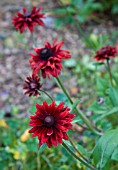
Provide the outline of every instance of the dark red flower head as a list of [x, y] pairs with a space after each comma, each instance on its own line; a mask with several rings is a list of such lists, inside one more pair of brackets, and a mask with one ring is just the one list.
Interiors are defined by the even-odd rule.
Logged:
[[42, 20], [40, 19], [44, 18], [44, 14], [41, 14], [40, 12], [41, 8], [39, 8], [33, 7], [32, 11], [26, 10], [26, 8], [22, 8], [23, 13], [22, 11], [22, 13], [18, 12], [17, 14], [18, 15], [14, 17], [12, 21], [17, 30], [21, 31], [20, 32], [20, 33], [25, 32], [23, 31], [27, 28], [31, 31], [29, 32], [33, 32], [33, 27], [37, 25], [36, 24], [43, 26], [44, 24]]
[[97, 51], [95, 56], [93, 57], [96, 58], [97, 61], [103, 61], [107, 59], [114, 58], [115, 58], [118, 53], [117, 49], [115, 48], [117, 47], [107, 46], [106, 46], [102, 48], [98, 51]]
[[72, 120], [75, 116], [74, 114], [70, 114], [70, 110], [68, 107], [64, 107], [64, 103], [62, 101], [57, 107], [54, 100], [49, 106], [45, 100], [42, 105], [36, 104], [37, 111], [36, 112], [34, 116], [30, 116], [30, 123], [29, 125], [34, 127], [29, 131], [29, 133], [33, 133], [32, 136], [33, 137], [37, 136], [39, 140], [39, 146], [40, 146], [45, 143], [49, 146], [47, 147], [52, 147], [52, 145], [57, 146], [59, 142], [60, 144], [62, 143], [62, 139], [68, 140], [67, 131], [72, 128], [72, 123], [71, 125]]
[[35, 54], [30, 54], [32, 58], [29, 60], [31, 61], [29, 61], [35, 75], [36, 74], [40, 71], [42, 72], [43, 79], [44, 77], [45, 79], [47, 75], [49, 78], [51, 74], [53, 76], [55, 77], [59, 76], [62, 68], [62, 64], [61, 64], [63, 59], [67, 59], [71, 57], [69, 51], [67, 50], [62, 50], [61, 48], [64, 43], [65, 42], [56, 43], [56, 41], [54, 41], [54, 43], [52, 45], [48, 42], [44, 44], [46, 45], [42, 48], [36, 48], [33, 50], [37, 53], [34, 55]]
[[25, 81], [25, 84], [23, 89], [24, 89], [27, 91], [24, 93], [29, 95], [29, 97], [32, 96], [37, 96], [38, 94], [38, 90], [40, 90], [41, 86], [40, 82], [40, 78], [36, 75], [32, 75], [32, 76], [27, 77]]

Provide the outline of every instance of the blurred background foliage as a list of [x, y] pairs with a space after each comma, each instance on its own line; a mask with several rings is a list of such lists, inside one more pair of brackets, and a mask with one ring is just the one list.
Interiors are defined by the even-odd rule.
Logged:
[[[70, 59], [63, 62], [64, 68], [61, 78], [67, 83], [66, 86], [70, 84], [68, 88], [73, 97], [73, 102], [80, 98], [80, 101], [78, 105], [92, 121], [94, 121], [98, 128], [105, 130], [111, 129], [116, 127], [118, 123], [117, 117], [118, 109], [118, 74], [117, 72], [118, 58], [116, 58], [111, 62], [112, 72], [114, 76], [114, 88], [109, 88], [109, 75], [103, 63], [95, 63], [92, 57], [94, 56], [95, 51], [105, 45], [117, 45], [118, 30], [113, 28], [113, 32], [102, 33], [104, 34], [91, 32], [91, 28], [97, 27], [97, 24], [106, 23], [112, 20], [113, 24], [117, 26], [118, 2], [117, 0], [64, 0], [51, 1], [54, 6], [49, 9], [47, 8], [50, 1], [42, 0], [40, 1], [28, 1], [21, 2], [20, 7], [24, 5], [42, 5], [42, 8], [53, 18], [54, 26], [51, 31], [57, 30], [59, 36], [63, 38], [64, 34], [60, 32], [65, 28], [67, 32], [71, 30], [80, 36], [81, 36], [83, 47], [78, 47], [78, 53]], [[49, 149], [45, 145], [38, 149], [38, 141], [36, 138], [32, 138], [28, 133], [29, 128], [29, 116], [35, 112], [35, 107], [36, 99], [31, 97], [30, 102], [29, 110], [24, 112], [21, 115], [21, 110], [19, 106], [14, 104], [10, 105], [8, 110], [1, 107], [0, 114], [0, 170], [42, 170], [40, 169], [47, 170], [47, 169], [54, 170], [71, 170], [69, 169], [78, 170], [90, 170], [79, 162], [72, 158], [60, 144], [58, 147]], [[73, 125], [73, 129], [69, 133], [73, 140], [84, 155], [95, 158], [99, 150], [94, 151], [92, 150], [98, 140], [98, 138], [86, 129], [82, 127], [83, 123], [78, 117], [74, 121], [77, 125]], [[12, 27], [10, 35], [7, 38], [5, 34], [0, 34], [0, 36], [3, 42], [3, 47], [12, 50], [12, 48], [21, 49], [22, 51], [22, 55], [24, 55], [23, 50], [28, 50], [29, 46], [28, 45], [30, 36], [26, 34], [19, 35]], [[118, 169], [118, 164], [115, 162], [118, 161], [118, 153], [108, 153], [109, 157], [106, 160], [106, 155], [103, 155], [103, 160], [111, 164], [110, 170], [114, 170]], [[68, 104], [67, 100], [64, 94], [56, 88], [52, 95], [54, 96], [57, 102], [63, 101]], [[78, 24], [87, 33], [87, 41], [83, 38], [81, 33], [76, 24]], [[41, 95], [38, 99], [40, 104], [44, 100], [48, 100], [45, 96]], [[4, 56], [0, 54], [0, 58], [4, 61]], [[104, 138], [100, 142], [106, 145]], [[104, 169], [109, 170], [109, 167], [105, 165]], [[93, 160], [98, 164], [100, 160]], [[100, 99], [102, 99], [103, 103], [99, 103]], [[17, 10], [15, 12], [11, 10], [13, 15]], [[6, 58], [9, 57], [6, 52]], [[56, 86], [52, 79], [54, 85], [52, 88]], [[33, 48], [31, 44], [29, 48]], [[19, 2], [15, 3], [19, 5]], [[111, 162], [109, 158], [111, 158]]]
[[[93, 0], [59, 0], [57, 1], [60, 6], [53, 10], [53, 13], [58, 17], [56, 20], [56, 24], [59, 28], [60, 27], [64, 24], [73, 24], [74, 20], [74, 19], [80, 23], [81, 24], [86, 22], [92, 20], [95, 22], [101, 22], [103, 15], [109, 16], [110, 17], [114, 17], [115, 14], [117, 17], [118, 11], [118, 4], [117, 0], [99, 0], [101, 1]], [[71, 16], [72, 14], [73, 18]]]

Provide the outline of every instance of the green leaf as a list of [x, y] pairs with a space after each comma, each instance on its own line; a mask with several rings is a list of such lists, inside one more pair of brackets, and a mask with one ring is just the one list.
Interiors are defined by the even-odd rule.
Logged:
[[62, 157], [57, 161], [60, 162], [64, 163], [69, 159], [67, 157], [63, 155], [63, 157]]
[[64, 63], [64, 65], [68, 68], [72, 68], [76, 66], [77, 65], [77, 61], [76, 63], [75, 59], [68, 59], [70, 60], [66, 60]]
[[71, 0], [59, 0], [65, 5], [72, 3], [71, 2]]
[[82, 145], [78, 144], [76, 145], [78, 149], [83, 155], [87, 155], [87, 153], [83, 147]]
[[72, 122], [72, 124], [77, 123], [81, 123], [81, 120], [79, 116], [76, 116]]
[[19, 110], [18, 106], [13, 106], [12, 110], [10, 111], [14, 114], [16, 114], [20, 111]]
[[44, 144], [40, 147], [39, 151], [40, 155], [47, 147], [47, 146], [48, 145]]
[[105, 133], [99, 140], [97, 144], [94, 149], [93, 154], [94, 161], [97, 166], [101, 169], [105, 167], [112, 157], [112, 155], [114, 152], [118, 147], [118, 129], [115, 129], [111, 130]]
[[45, 161], [49, 167], [51, 170], [52, 168], [52, 166], [48, 158], [44, 155], [42, 155], [42, 157]]
[[118, 12], [118, 4], [117, 4], [113, 6], [112, 11], [113, 14], [117, 14]]
[[71, 113], [73, 113], [76, 108], [78, 104], [78, 102], [79, 104], [81, 100], [79, 99], [77, 99], [72, 106]]
[[[117, 88], [118, 86], [118, 78], [116, 78], [113, 74], [113, 80], [114, 78]], [[118, 35], [117, 34], [117, 36], [118, 36]]]
[[111, 159], [117, 161], [118, 161], [118, 146], [117, 148], [113, 153]]
[[82, 15], [78, 15], [77, 18], [78, 19], [80, 23], [84, 23], [87, 17], [87, 16]]
[[35, 113], [36, 111], [36, 106], [32, 106], [29, 111], [32, 113]]
[[1, 120], [4, 116], [4, 111], [0, 110], [0, 118]]
[[59, 168], [57, 169], [59, 170], [68, 170], [68, 166], [67, 165], [63, 165]]
[[62, 101], [66, 102], [67, 101], [67, 97], [62, 93], [57, 93], [55, 97], [56, 101], [56, 103], [60, 103]]
[[[97, 119], [97, 121], [102, 120], [100, 119], [104, 119], [103, 118], [115, 113], [118, 113], [118, 107], [114, 107], [114, 108], [110, 110], [110, 111], [105, 113]], [[117, 117], [117, 116], [116, 115], [116, 117]]]
[[118, 106], [118, 92], [114, 87], [110, 87], [109, 94], [109, 96], [113, 105], [116, 106]]
[[66, 15], [67, 13], [66, 9], [59, 8], [54, 10], [51, 12], [58, 15]]
[[92, 9], [93, 8], [95, 10], [102, 10], [103, 9], [103, 5], [100, 3], [93, 3]]
[[97, 63], [93, 63], [93, 65], [98, 66], [104, 65], [104, 63], [102, 62], [95, 62]]
[[67, 8], [68, 12], [71, 14], [76, 14], [77, 11], [72, 7], [70, 6], [68, 7]]
[[100, 114], [105, 114], [106, 113], [108, 109], [107, 109], [105, 104], [99, 104], [96, 102], [92, 104], [88, 109], [95, 112], [95, 113]]
[[109, 85], [107, 81], [102, 78], [97, 78], [97, 86], [98, 92], [97, 90], [98, 95], [103, 96], [101, 95], [106, 95], [107, 91], [109, 87]]

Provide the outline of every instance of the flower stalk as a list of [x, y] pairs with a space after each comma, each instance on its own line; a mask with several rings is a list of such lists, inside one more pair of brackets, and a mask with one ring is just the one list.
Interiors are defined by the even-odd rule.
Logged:
[[35, 47], [36, 49], [38, 47], [37, 44], [36, 40], [35, 40], [33, 32], [32, 31], [31, 36], [32, 40]]
[[[79, 155], [81, 157], [83, 157], [81, 158], [85, 161], [88, 161], [86, 157], [85, 158], [83, 154], [82, 156], [82, 153], [77, 149], [75, 145], [69, 137], [69, 140], [72, 146]], [[45, 94], [45, 95], [51, 99], [52, 102], [53, 100], [53, 99], [48, 93], [41, 89], [39, 90]], [[39, 92], [39, 94], [40, 94], [40, 93]], [[80, 160], [81, 162], [81, 159]]]
[[[95, 129], [91, 124], [91, 123], [88, 119], [82, 112], [80, 109], [76, 108], [75, 109], [76, 111], [80, 117], [87, 126], [94, 134], [99, 135], [103, 135]], [[70, 96], [63, 85], [63, 84], [58, 76], [57, 79], [56, 77], [57, 82], [61, 88], [64, 93], [67, 97], [71, 104], [73, 104], [73, 102]]]
[[105, 60], [107, 61], [107, 66], [110, 78], [111, 86], [113, 86], [113, 80], [111, 70], [110, 66], [109, 59]]
[[[40, 92], [43, 92], [52, 102], [53, 100], [53, 98], [45, 91], [41, 89], [40, 88]], [[39, 93], [38, 91], [39, 95], [41, 94]]]
[[81, 157], [86, 161], [88, 161], [86, 157], [84, 157], [84, 155], [77, 149], [75, 145], [69, 137], [69, 140], [72, 146], [79, 155]]
[[64, 142], [62, 144], [67, 151], [76, 159], [83, 163], [84, 165], [93, 170], [98, 170], [98, 169], [89, 163], [82, 159], [73, 152]]

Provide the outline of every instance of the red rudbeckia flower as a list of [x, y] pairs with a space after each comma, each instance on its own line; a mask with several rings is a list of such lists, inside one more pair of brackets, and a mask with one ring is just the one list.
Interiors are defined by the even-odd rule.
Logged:
[[37, 53], [34, 55], [35, 54], [31, 54], [30, 64], [33, 70], [34, 74], [37, 74], [40, 70], [42, 73], [43, 78], [46, 78], [47, 75], [49, 77], [51, 75], [55, 77], [59, 76], [62, 68], [62, 64], [61, 64], [63, 59], [67, 59], [71, 57], [69, 51], [67, 50], [62, 50], [61, 48], [64, 43], [65, 42], [56, 43], [56, 41], [53, 41], [55, 42], [51, 45], [49, 42], [45, 43], [45, 47], [41, 48], [36, 48], [33, 50]]
[[36, 75], [32, 75], [32, 76], [27, 77], [25, 81], [25, 84], [23, 89], [26, 90], [25, 94], [29, 94], [29, 98], [31, 96], [37, 96], [38, 94], [38, 90], [40, 90], [41, 86], [40, 82], [40, 78]]
[[41, 14], [40, 12], [41, 8], [39, 8], [33, 7], [32, 11], [31, 12], [27, 10], [25, 9], [27, 8], [22, 8], [23, 13], [22, 11], [22, 13], [18, 12], [17, 14], [18, 15], [13, 18], [13, 23], [16, 28], [16, 29], [20, 31], [20, 33], [25, 32], [23, 31], [27, 28], [31, 31], [29, 32], [33, 32], [33, 27], [37, 25], [36, 24], [43, 26], [44, 24], [42, 20], [40, 19], [44, 18], [44, 14]]
[[59, 143], [62, 144], [62, 139], [68, 140], [67, 131], [72, 128], [72, 123], [71, 125], [72, 120], [75, 116], [74, 114], [70, 114], [70, 110], [68, 107], [64, 107], [64, 103], [62, 101], [57, 107], [54, 101], [53, 101], [49, 106], [45, 100], [42, 105], [36, 104], [37, 111], [36, 112], [34, 116], [30, 116], [30, 123], [29, 125], [34, 127], [30, 130], [29, 129], [29, 133], [33, 133], [32, 136], [32, 137], [36, 137], [37, 136], [39, 140], [39, 146], [40, 146], [45, 143], [47, 144], [49, 148], [53, 146], [57, 146]]
[[117, 47], [108, 46], [106, 46], [102, 48], [98, 51], [97, 51], [95, 56], [93, 57], [96, 58], [97, 61], [103, 61], [107, 59], [114, 58], [116, 57], [116, 54], [118, 54], [118, 52], [116, 48]]

